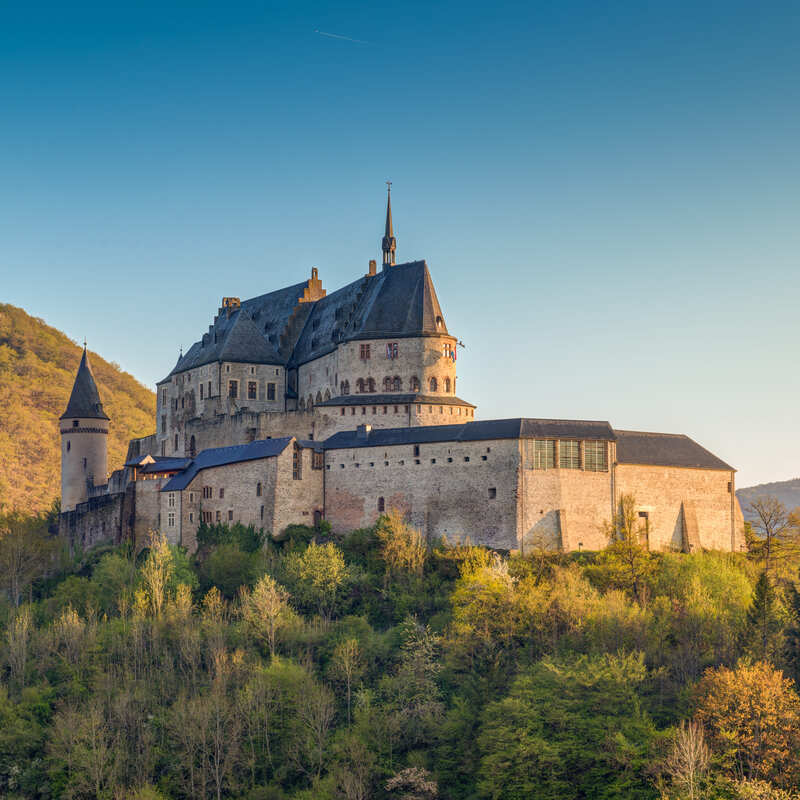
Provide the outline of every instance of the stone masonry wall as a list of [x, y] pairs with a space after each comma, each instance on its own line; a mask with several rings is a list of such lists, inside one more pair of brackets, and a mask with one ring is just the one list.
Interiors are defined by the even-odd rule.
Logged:
[[379, 498], [383, 498], [384, 509], [397, 508], [431, 540], [445, 535], [450, 542], [467, 540], [500, 549], [516, 548], [516, 500], [518, 453], [516, 440], [494, 440], [481, 442], [420, 444], [418, 457], [414, 455], [414, 445], [371, 447], [326, 451], [325, 513], [335, 532], [344, 533], [356, 528], [372, 525], [379, 515]]
[[741, 528], [737, 530], [733, 472], [728, 471], [620, 464], [616, 469], [616, 486], [617, 502], [624, 493], [635, 496], [637, 509], [648, 515], [650, 549], [681, 549], [683, 542], [683, 522], [681, 508], [683, 503], [696, 516], [700, 546], [707, 549], [731, 550], [739, 548], [743, 542]]

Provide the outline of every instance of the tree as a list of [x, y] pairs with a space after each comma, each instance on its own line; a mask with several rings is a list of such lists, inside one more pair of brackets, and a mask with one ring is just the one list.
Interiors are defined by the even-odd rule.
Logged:
[[315, 609], [326, 622], [330, 620], [339, 599], [350, 578], [350, 574], [340, 550], [331, 542], [321, 545], [311, 542], [303, 553], [292, 552], [287, 558], [285, 567], [287, 578], [290, 582], [293, 596], [308, 608]]
[[351, 707], [352, 687], [353, 683], [363, 671], [363, 664], [358, 641], [354, 638], [348, 638], [339, 642], [335, 647], [331, 666], [333, 673], [344, 681], [346, 686], [347, 710], [347, 725], [351, 725]]
[[418, 767], [410, 767], [400, 771], [387, 781], [385, 788], [389, 794], [402, 800], [435, 800], [438, 796], [438, 786], [428, 771]]
[[11, 602], [17, 607], [20, 603], [23, 595], [38, 576], [45, 573], [58, 541], [48, 538], [45, 524], [42, 518], [15, 512], [0, 518], [0, 580]]
[[478, 742], [481, 753], [478, 788], [480, 795], [495, 800], [541, 800], [598, 797], [654, 798], [655, 792], [645, 774], [645, 768], [651, 762], [656, 730], [640, 704], [638, 690], [647, 675], [642, 654], [619, 653], [542, 660], [520, 674], [510, 687], [507, 696], [486, 706]]
[[420, 531], [407, 523], [399, 510], [391, 509], [378, 519], [375, 531], [381, 546], [381, 555], [385, 563], [387, 578], [393, 574], [405, 573], [421, 575], [423, 571], [427, 554], [427, 547]]
[[794, 755], [800, 746], [800, 700], [787, 677], [763, 660], [752, 665], [740, 664], [734, 670], [724, 667], [707, 670], [696, 690], [696, 719], [705, 727], [717, 763], [732, 779], [767, 779], [782, 785], [797, 775], [800, 765]]
[[771, 571], [775, 571], [777, 563], [800, 553], [800, 521], [796, 514], [792, 513], [774, 496], [764, 496], [754, 499], [747, 508], [753, 518], [751, 525], [756, 535], [748, 541], [748, 548], [751, 554], [763, 560], [765, 572], [769, 575]]
[[694, 721], [681, 723], [674, 736], [671, 749], [666, 762], [666, 770], [672, 780], [672, 784], [681, 788], [681, 796], [693, 800], [697, 797], [698, 784], [708, 769], [710, 754], [705, 742], [702, 726]]
[[25, 684], [26, 670], [29, 655], [31, 634], [33, 629], [33, 623], [30, 606], [26, 605], [19, 608], [10, 622], [6, 631], [6, 636], [8, 659], [11, 674], [11, 678], [17, 682], [20, 688], [24, 688]]
[[271, 658], [275, 657], [278, 632], [288, 625], [292, 617], [288, 602], [289, 594], [270, 575], [264, 575], [256, 584], [252, 592], [243, 589], [240, 594], [240, 606], [243, 619], [256, 638], [268, 645]]
[[653, 574], [656, 564], [646, 545], [647, 539], [647, 528], [639, 522], [635, 498], [631, 495], [621, 495], [619, 509], [611, 523], [605, 523], [604, 528], [610, 544], [598, 555], [597, 566], [589, 572], [608, 586], [625, 590], [641, 603], [644, 599], [644, 592], [648, 580]]
[[776, 657], [781, 653], [783, 626], [778, 602], [765, 569], [760, 575], [754, 589], [751, 606], [748, 610], [747, 617], [747, 623], [744, 635], [746, 649], [753, 655], [755, 659], [775, 663]]

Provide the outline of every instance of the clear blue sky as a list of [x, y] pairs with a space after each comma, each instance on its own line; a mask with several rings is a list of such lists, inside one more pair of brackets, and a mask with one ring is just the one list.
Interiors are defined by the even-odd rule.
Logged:
[[796, 2], [560, 2], [547, 3], [202, 3], [4, 4], [0, 11], [0, 299], [21, 306], [116, 362], [151, 386], [171, 369], [179, 351], [205, 331], [223, 295], [252, 296], [305, 278], [316, 265], [329, 291], [358, 277], [379, 253], [386, 179], [391, 177], [399, 261], [427, 258], [450, 329], [468, 345], [459, 360], [459, 395], [478, 404], [479, 417], [527, 416], [608, 419], [616, 427], [687, 433], [740, 469], [739, 486], [800, 475], [798, 336], [800, 280], [800, 5]]

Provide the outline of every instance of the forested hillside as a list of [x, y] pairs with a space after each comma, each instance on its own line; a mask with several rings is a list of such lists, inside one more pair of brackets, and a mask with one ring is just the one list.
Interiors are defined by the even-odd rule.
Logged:
[[623, 529], [603, 553], [503, 555], [478, 547], [429, 545], [394, 512], [371, 528], [333, 539], [327, 530], [294, 527], [275, 542], [249, 527], [200, 526], [196, 557], [157, 538], [136, 558], [127, 548], [105, 548], [68, 557], [46, 533], [48, 519], [0, 518], [0, 749], [0, 795], [7, 798], [125, 800], [478, 800], [798, 800], [800, 784], [800, 597], [797, 587], [797, 531], [766, 548], [761, 538], [749, 536], [749, 553], [651, 554]]
[[754, 486], [738, 489], [736, 493], [744, 515], [746, 519], [752, 519], [754, 515], [749, 510], [750, 504], [759, 497], [774, 497], [789, 509], [800, 508], [800, 478], [790, 480], [762, 484]]
[[[0, 304], [0, 510], [20, 509], [29, 511], [47, 508], [60, 493], [60, 440], [58, 430], [58, 418], [65, 410], [82, 350], [61, 332], [14, 306]], [[130, 375], [90, 351], [90, 359], [105, 411], [111, 418], [109, 441], [109, 471], [118, 468], [123, 464], [129, 438], [149, 434], [154, 427], [155, 395]]]

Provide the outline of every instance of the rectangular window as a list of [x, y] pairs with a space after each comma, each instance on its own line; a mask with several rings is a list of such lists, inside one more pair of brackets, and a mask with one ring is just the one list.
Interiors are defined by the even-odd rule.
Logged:
[[379, 497], [378, 500], [377, 505], [377, 509], [379, 513], [383, 513], [385, 510], [385, 501], [384, 497]]
[[386, 343], [386, 357], [389, 359], [398, 359], [398, 343], [394, 342], [395, 343]]
[[218, 511], [216, 511], [216, 521], [219, 522], [221, 521], [221, 513], [218, 509]]
[[229, 380], [229, 397], [235, 399], [238, 397], [238, 380]]
[[174, 527], [175, 523], [175, 513], [173, 512], [169, 512], [168, 515], [168, 526], [170, 527]]
[[202, 383], [200, 383], [199, 388], [199, 396], [200, 400], [204, 400], [204, 387]]
[[491, 499], [496, 499], [496, 491], [497, 493], [496, 487], [492, 487], [488, 489], [488, 498]]
[[257, 400], [257, 382], [253, 381], [248, 381], [248, 400]]
[[584, 444], [584, 469], [587, 471], [604, 472], [608, 471], [607, 447], [607, 443], [603, 441], [586, 441]]
[[172, 508], [176, 507], [175, 506], [175, 497], [174, 493], [170, 492], [168, 496], [168, 506]]
[[270, 402], [275, 400], [275, 383], [267, 383], [267, 398]]
[[563, 469], [580, 469], [580, 461], [579, 442], [570, 440], [559, 440], [559, 467]]
[[543, 470], [555, 468], [555, 440], [525, 440], [525, 468]]
[[209, 499], [213, 497], [213, 491], [212, 487], [208, 486], [204, 486], [202, 491], [202, 495], [204, 499]]
[[166, 415], [162, 415], [161, 420], [161, 428], [162, 434], [167, 432], [166, 431], [166, 425], [167, 427], [166, 419]]
[[162, 408], [166, 406], [167, 402], [167, 396], [166, 389], [162, 389]]
[[233, 510], [229, 510], [228, 513], [228, 522], [233, 521]]
[[219, 491], [219, 498], [222, 499], [224, 498], [224, 492], [225, 492], [224, 488], [220, 488]]
[[370, 344], [360, 344], [360, 357], [362, 360], [366, 360], [370, 359]]
[[207, 395], [209, 399], [212, 395], [211, 385], [211, 381], [208, 381], [207, 388]]
[[302, 453], [301, 448], [295, 445], [293, 452], [293, 479], [298, 480], [302, 479]]
[[189, 514], [189, 522], [192, 523], [193, 523], [193, 514], [191, 511]]
[[264, 508], [263, 504], [260, 508], [260, 519], [263, 520], [264, 516]]
[[322, 470], [324, 465], [324, 455], [322, 452], [318, 452], [314, 451], [312, 455], [312, 469]]

